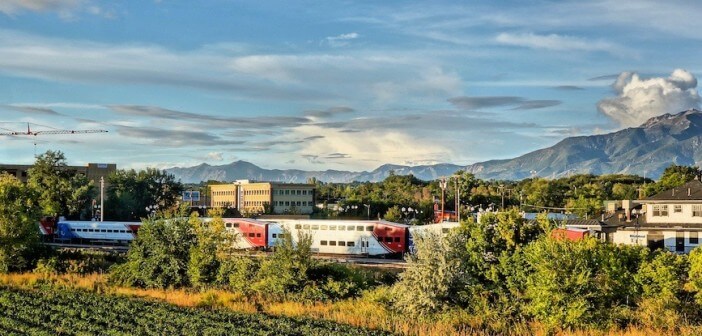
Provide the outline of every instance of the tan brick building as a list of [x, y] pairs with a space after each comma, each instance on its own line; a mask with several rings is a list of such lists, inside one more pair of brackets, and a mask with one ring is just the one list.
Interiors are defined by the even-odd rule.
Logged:
[[247, 180], [241, 180], [230, 184], [210, 185], [211, 195], [211, 207], [236, 207], [243, 215], [267, 214], [311, 214], [314, 208], [314, 192], [315, 186], [312, 184], [292, 184], [273, 182], [251, 182]]

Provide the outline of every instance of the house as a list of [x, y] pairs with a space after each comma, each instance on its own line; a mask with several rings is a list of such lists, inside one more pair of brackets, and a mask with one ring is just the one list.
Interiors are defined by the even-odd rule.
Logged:
[[604, 220], [605, 225], [618, 227], [617, 231], [613, 233], [612, 241], [616, 243], [647, 246], [653, 249], [662, 248], [679, 253], [688, 253], [699, 245], [699, 238], [702, 231], [702, 182], [696, 177], [695, 179], [681, 186], [664, 191], [642, 200], [625, 200], [621, 202], [621, 207], [611, 213], [609, 217]]

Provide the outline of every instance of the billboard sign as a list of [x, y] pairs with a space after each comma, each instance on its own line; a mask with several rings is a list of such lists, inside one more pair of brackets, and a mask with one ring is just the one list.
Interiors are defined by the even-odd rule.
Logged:
[[193, 191], [187, 190], [189, 191], [183, 191], [182, 201], [186, 202], [199, 202], [200, 200], [200, 192], [198, 191]]

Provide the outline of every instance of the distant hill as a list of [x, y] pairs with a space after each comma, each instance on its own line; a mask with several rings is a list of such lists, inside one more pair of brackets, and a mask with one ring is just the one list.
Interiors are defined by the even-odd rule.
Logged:
[[303, 183], [312, 177], [328, 182], [383, 181], [392, 171], [399, 175], [412, 174], [421, 180], [432, 180], [442, 176], [450, 175], [459, 170], [466, 170], [483, 179], [502, 179], [517, 180], [533, 176], [550, 177], [561, 177], [570, 173], [587, 173], [598, 174], [621, 173], [643, 175], [656, 179], [668, 165], [674, 163], [680, 165], [695, 165], [702, 160], [702, 112], [693, 109], [675, 114], [667, 114], [650, 119], [639, 127], [629, 128], [608, 134], [587, 136], [569, 137], [550, 147], [534, 151], [513, 159], [487, 161], [466, 166], [447, 164], [408, 166], [385, 164], [370, 172], [359, 172], [332, 170], [317, 171], [265, 169], [244, 161], [238, 161], [223, 165], [213, 166], [206, 164], [184, 168], [171, 168], [166, 170], [186, 183], [195, 183], [208, 180], [230, 181], [244, 179]]

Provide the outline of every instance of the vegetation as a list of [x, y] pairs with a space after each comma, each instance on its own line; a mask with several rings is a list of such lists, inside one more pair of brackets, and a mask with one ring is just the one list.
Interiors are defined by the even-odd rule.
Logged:
[[177, 307], [162, 303], [147, 300], [69, 290], [65, 291], [47, 290], [29, 291], [0, 287], [0, 308], [4, 313], [0, 320], [0, 332], [4, 335], [96, 334], [123, 335], [300, 335], [385, 335], [385, 332], [360, 329], [337, 324], [332, 322], [267, 316], [262, 314], [244, 314], [218, 310], [207, 310]]
[[37, 211], [33, 190], [12, 176], [2, 173], [0, 177], [0, 221], [0, 273], [5, 273], [9, 271], [18, 271], [26, 269], [31, 266], [33, 259], [38, 250]]
[[71, 219], [89, 219], [91, 212], [91, 201], [95, 196], [95, 189], [91, 181], [85, 176], [71, 172], [67, 169], [66, 158], [62, 152], [49, 151], [38, 156], [32, 168], [29, 169], [27, 184], [37, 195], [37, 201], [42, 215], [57, 217], [62, 216]]
[[108, 177], [109, 187], [106, 192], [105, 211], [105, 218], [111, 220], [139, 220], [148, 216], [153, 208], [164, 210], [172, 209], [176, 204], [183, 190], [182, 184], [175, 180], [174, 176], [158, 169], [148, 168], [142, 171], [128, 170], [119, 170]]

